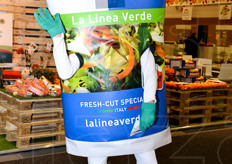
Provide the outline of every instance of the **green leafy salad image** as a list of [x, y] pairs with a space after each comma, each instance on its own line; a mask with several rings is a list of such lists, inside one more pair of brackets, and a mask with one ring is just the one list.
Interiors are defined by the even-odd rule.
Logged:
[[105, 26], [85, 27], [73, 28], [67, 29], [66, 36], [66, 41], [68, 52], [69, 54], [76, 53], [80, 54], [83, 58], [84, 62], [83, 66], [79, 69], [73, 77], [62, 82], [63, 91], [67, 93], [79, 93], [100, 92], [122, 90], [141, 87], [141, 83], [140, 58], [147, 48], [150, 48], [155, 57], [157, 63], [161, 66], [164, 62], [164, 54], [161, 45], [164, 33], [163, 28], [163, 23], [141, 23], [139, 24], [129, 24]]

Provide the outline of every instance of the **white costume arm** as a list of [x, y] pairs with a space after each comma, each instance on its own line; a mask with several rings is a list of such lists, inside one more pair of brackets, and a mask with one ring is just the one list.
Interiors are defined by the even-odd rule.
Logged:
[[149, 48], [142, 54], [141, 60], [141, 64], [142, 82], [142, 86], [144, 89], [144, 102], [149, 102], [154, 101], [155, 104], [156, 102], [156, 97], [157, 83], [157, 79], [158, 77], [156, 67], [155, 60], [154, 56]]
[[79, 69], [80, 65], [80, 61], [76, 54], [74, 53], [68, 56], [64, 39], [64, 34], [62, 33], [63, 34], [59, 34], [54, 37], [53, 36], [53, 41], [54, 45], [53, 52], [55, 62], [58, 74], [61, 79], [64, 80], [71, 78], [76, 72]]

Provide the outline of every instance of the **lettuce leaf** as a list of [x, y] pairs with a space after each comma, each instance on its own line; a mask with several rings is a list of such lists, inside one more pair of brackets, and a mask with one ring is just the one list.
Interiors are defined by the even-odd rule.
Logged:
[[139, 28], [138, 32], [140, 40], [139, 47], [140, 57], [143, 54], [150, 45], [151, 43], [150, 41], [151, 37], [149, 28], [148, 23], [142, 23]]

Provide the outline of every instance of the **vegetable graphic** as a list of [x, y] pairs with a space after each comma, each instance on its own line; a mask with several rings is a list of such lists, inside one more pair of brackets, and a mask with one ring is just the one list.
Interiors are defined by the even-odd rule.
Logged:
[[138, 31], [139, 37], [140, 38], [139, 49], [140, 55], [142, 55], [150, 45], [151, 43], [147, 41], [151, 39], [150, 30], [147, 28], [149, 27], [147, 23], [143, 23], [143, 25], [142, 23]]
[[79, 53], [84, 58], [84, 64], [76, 73], [73, 77], [63, 82], [62, 81], [63, 91], [69, 93], [79, 93], [94, 92], [111, 91], [123, 89], [127, 89], [141, 87], [141, 79], [140, 58], [145, 51], [150, 48], [155, 58], [156, 62], [160, 67], [164, 62], [164, 53], [160, 44], [163, 42], [163, 23], [141, 23], [139, 24], [124, 24], [108, 26], [86, 27], [80, 27], [76, 29], [69, 29], [66, 35], [68, 46], [69, 54], [74, 53], [72, 52]]
[[164, 42], [164, 38], [163, 35], [164, 37], [164, 32], [162, 24], [158, 23], [152, 23], [154, 24], [150, 24], [149, 27], [151, 32], [150, 33], [152, 41], [157, 42]]
[[61, 81], [62, 87], [65, 93], [72, 93], [72, 89], [71, 89], [68, 87]]
[[128, 65], [128, 61], [127, 57], [125, 57], [112, 48], [111, 47], [109, 54], [108, 52], [107, 57], [104, 63], [103, 64], [105, 68], [105, 69], [109, 69], [110, 70], [110, 74], [108, 75], [113, 76], [114, 76], [118, 74], [118, 73], [123, 71], [127, 66]]
[[98, 36], [109, 35], [110, 35], [110, 28], [107, 26], [98, 26], [94, 27], [93, 33]]
[[230, 10], [226, 4], [222, 9], [221, 11], [221, 15], [225, 15], [224, 16], [228, 14], [230, 11]]
[[[127, 68], [122, 72], [117, 75], [110, 78], [109, 81], [113, 82], [117, 82], [115, 81], [120, 80], [124, 78], [129, 75], [133, 68], [134, 64], [134, 56], [133, 49], [127, 42], [123, 42], [128, 46], [129, 50], [129, 53], [130, 51], [128, 62], [129, 60]], [[112, 38], [116, 38], [120, 39], [119, 37], [115, 36], [107, 36]]]
[[104, 39], [100, 37], [95, 36], [90, 34], [88, 34], [87, 37], [88, 37], [95, 40], [102, 42], [103, 42], [107, 45], [112, 46], [114, 48], [119, 48], [119, 45], [113, 40]]
[[87, 89], [83, 87], [79, 87], [77, 90], [77, 93], [89, 93], [91, 92]]
[[82, 69], [91, 68], [101, 63], [105, 58], [104, 55], [102, 58], [95, 62], [90, 63], [86, 63], [80, 68]]
[[161, 58], [164, 59], [165, 59], [165, 55], [163, 49], [162, 50], [161, 45], [156, 44], [156, 51]]
[[90, 51], [88, 49], [83, 42], [83, 38], [82, 40], [84, 34], [79, 31], [80, 30], [74, 29], [69, 29], [67, 32], [66, 37], [67, 37], [66, 41], [67, 43], [67, 47], [69, 51], [73, 52], [77, 52], [83, 55], [83, 56], [90, 57], [91, 55]]

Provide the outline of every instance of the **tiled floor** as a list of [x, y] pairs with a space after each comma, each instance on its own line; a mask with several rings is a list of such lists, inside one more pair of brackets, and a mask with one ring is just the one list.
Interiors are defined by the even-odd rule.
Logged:
[[[156, 152], [159, 164], [231, 164], [232, 158], [232, 127], [228, 127], [223, 129], [204, 131], [203, 128], [193, 131], [188, 131], [187, 133], [181, 132], [173, 132], [173, 142], [170, 144], [161, 148], [157, 149]], [[0, 156], [0, 161], [4, 158], [8, 160], [15, 159], [14, 161], [4, 162], [6, 164], [87, 164], [87, 159], [82, 157], [71, 156], [64, 152], [66, 147], [60, 147], [59, 150], [54, 149], [48, 150], [40, 150], [40, 153], [36, 153], [36, 151], [29, 151], [27, 155], [23, 154], [11, 154], [7, 156]], [[110, 157], [108, 160], [108, 164], [135, 164], [136, 162], [134, 156], [130, 155], [131, 156]], [[21, 160], [15, 160], [19, 158]]]

